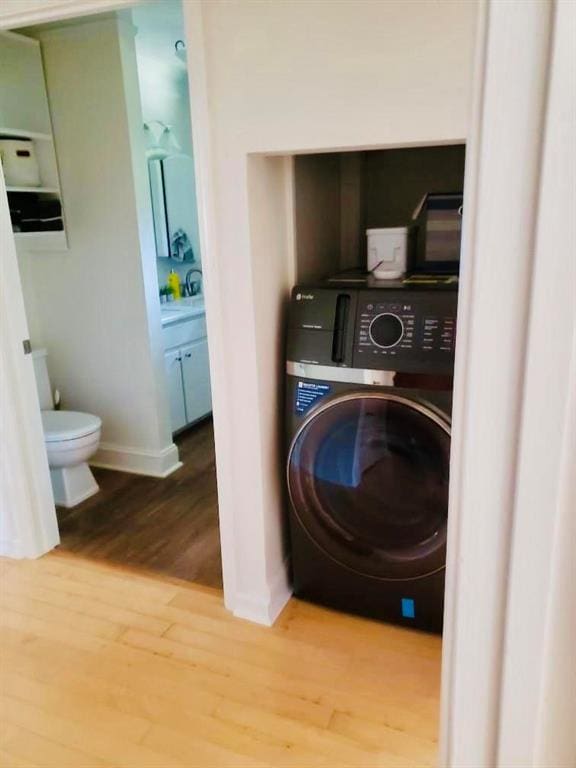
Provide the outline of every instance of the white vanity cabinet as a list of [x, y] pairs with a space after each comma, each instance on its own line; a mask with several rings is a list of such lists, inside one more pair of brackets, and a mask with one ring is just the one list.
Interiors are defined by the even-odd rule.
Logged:
[[171, 428], [174, 433], [208, 415], [212, 409], [207, 338], [206, 333], [205, 315], [189, 318], [163, 327], [165, 368], [170, 404]]

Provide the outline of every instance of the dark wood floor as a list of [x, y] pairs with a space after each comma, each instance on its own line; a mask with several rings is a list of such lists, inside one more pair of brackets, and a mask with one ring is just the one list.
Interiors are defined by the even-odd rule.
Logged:
[[222, 583], [213, 433], [212, 422], [208, 421], [183, 433], [176, 440], [184, 466], [165, 479], [159, 479], [95, 468], [93, 472], [101, 491], [73, 509], [57, 508], [61, 540], [61, 549], [87, 557], [112, 563], [137, 567], [196, 582], [207, 586], [221, 588]]

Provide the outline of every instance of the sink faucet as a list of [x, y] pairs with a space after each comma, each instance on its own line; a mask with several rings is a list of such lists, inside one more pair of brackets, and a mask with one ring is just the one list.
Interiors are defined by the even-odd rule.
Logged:
[[[200, 291], [200, 286], [202, 278], [202, 270], [198, 268], [193, 268], [188, 270], [186, 274], [185, 281], [186, 289], [189, 296], [197, 295]], [[200, 275], [200, 280], [192, 281], [192, 275], [196, 273]]]

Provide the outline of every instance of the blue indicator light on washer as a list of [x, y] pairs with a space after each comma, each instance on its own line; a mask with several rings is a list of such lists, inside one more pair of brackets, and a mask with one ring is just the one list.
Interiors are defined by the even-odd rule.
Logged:
[[415, 618], [415, 604], [413, 599], [409, 598], [401, 598], [401, 612], [403, 617], [408, 618]]

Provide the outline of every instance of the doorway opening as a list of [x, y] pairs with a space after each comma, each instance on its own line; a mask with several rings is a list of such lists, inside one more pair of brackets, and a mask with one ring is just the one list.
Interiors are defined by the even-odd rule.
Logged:
[[167, 0], [130, 9], [37, 26], [0, 35], [4, 92], [13, 96], [4, 106], [0, 139], [15, 160], [4, 168], [41, 406], [62, 550], [221, 588], [222, 580], [209, 361], [189, 102], [184, 23], [180, 0]]

